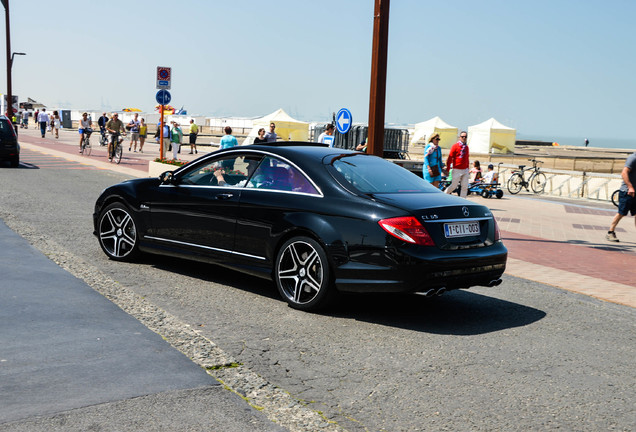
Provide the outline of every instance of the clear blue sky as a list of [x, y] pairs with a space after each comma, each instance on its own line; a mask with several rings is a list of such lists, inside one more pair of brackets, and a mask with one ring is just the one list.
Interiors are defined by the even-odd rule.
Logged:
[[[172, 66], [172, 105], [186, 108], [190, 114], [233, 116], [261, 116], [281, 107], [294, 117], [308, 121], [325, 121], [342, 106], [351, 109], [355, 122], [367, 122], [368, 110], [374, 0], [272, 1], [241, 0], [225, 1], [197, 0], [22, 1], [10, 0], [12, 51], [28, 53], [14, 59], [12, 92], [24, 100], [29, 96], [52, 107], [101, 110], [135, 107], [151, 112], [155, 104], [156, 66]], [[627, 138], [636, 117], [636, 33], [633, 28], [636, 15], [635, 0], [573, 1], [459, 1], [392, 0], [391, 4], [386, 112], [386, 123], [417, 123], [437, 115], [461, 129], [493, 117], [524, 135]], [[1, 66], [0, 91], [6, 92], [5, 68]]]

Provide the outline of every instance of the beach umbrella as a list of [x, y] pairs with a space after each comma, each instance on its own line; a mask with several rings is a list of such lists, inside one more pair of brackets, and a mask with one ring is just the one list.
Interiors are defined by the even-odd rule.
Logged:
[[121, 111], [126, 112], [142, 112], [142, 110], [141, 109], [133, 108], [125, 108]]

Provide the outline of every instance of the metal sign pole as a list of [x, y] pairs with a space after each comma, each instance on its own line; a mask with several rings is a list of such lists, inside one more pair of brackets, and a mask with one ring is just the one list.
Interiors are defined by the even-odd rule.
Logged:
[[164, 105], [160, 105], [161, 114], [160, 115], [160, 146], [160, 160], [164, 161], [164, 136], [163, 138], [164, 132]]

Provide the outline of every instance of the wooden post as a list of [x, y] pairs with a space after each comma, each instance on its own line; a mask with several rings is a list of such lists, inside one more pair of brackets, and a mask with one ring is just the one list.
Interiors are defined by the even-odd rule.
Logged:
[[367, 153], [382, 157], [384, 149], [384, 126], [385, 114], [386, 82], [388, 39], [389, 16], [390, 0], [375, 0], [372, 54], [371, 77], [369, 111], [369, 117], [368, 142]]

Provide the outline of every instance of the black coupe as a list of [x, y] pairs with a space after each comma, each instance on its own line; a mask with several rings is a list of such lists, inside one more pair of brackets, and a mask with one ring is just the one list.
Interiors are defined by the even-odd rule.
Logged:
[[458, 197], [445, 194], [411, 172], [379, 157], [307, 143], [279, 143], [275, 145], [240, 146], [210, 153], [172, 172], [166, 172], [158, 178], [133, 179], [107, 188], [97, 200], [94, 213], [94, 231], [104, 252], [112, 260], [132, 260], [141, 252], [182, 257], [225, 266], [254, 275], [274, 280], [283, 298], [294, 308], [312, 310], [325, 306], [338, 291], [369, 292], [421, 292], [431, 296], [452, 289], [498, 285], [506, 263], [507, 251], [502, 242], [495, 219], [488, 208]]

